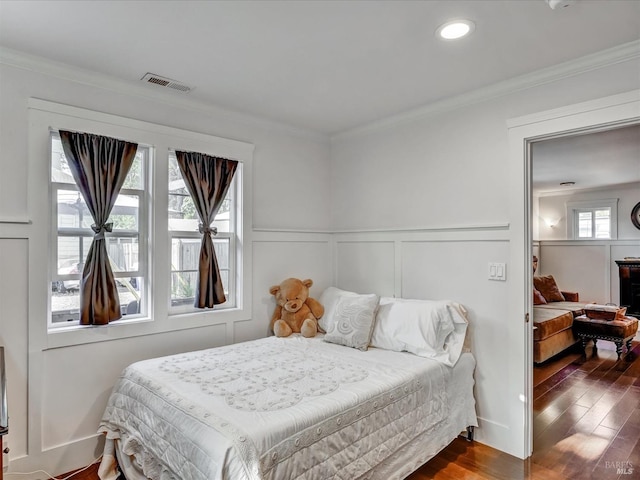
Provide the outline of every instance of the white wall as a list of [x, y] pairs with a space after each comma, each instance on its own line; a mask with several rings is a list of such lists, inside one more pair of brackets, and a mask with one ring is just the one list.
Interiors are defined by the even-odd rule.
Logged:
[[602, 303], [620, 303], [619, 295], [620, 291], [619, 270], [615, 260], [620, 260], [626, 257], [640, 257], [640, 240], [627, 240], [569, 241], [539, 241], [539, 275], [553, 275], [562, 290], [566, 291], [579, 292], [580, 301]]
[[[631, 210], [640, 200], [640, 183], [636, 182], [602, 189], [579, 191], [569, 195], [563, 195], [543, 196], [538, 198], [538, 209], [537, 216], [534, 216], [533, 221], [539, 224], [536, 240], [569, 240], [567, 230], [566, 203], [577, 201], [593, 201], [611, 199], [618, 199], [617, 224], [618, 240], [640, 239], [640, 231], [631, 223], [630, 216]], [[557, 222], [551, 227], [545, 223], [544, 218]], [[637, 160], [637, 168], [640, 169], [640, 156]]]
[[[10, 471], [30, 471], [43, 468], [54, 474], [66, 472], [90, 462], [100, 454], [101, 437], [95, 434], [109, 393], [119, 372], [131, 362], [146, 358], [221, 345], [265, 336], [273, 306], [268, 287], [288, 276], [310, 277], [317, 281], [311, 292], [317, 296], [332, 280], [330, 241], [326, 232], [330, 225], [329, 202], [329, 141], [312, 133], [211, 108], [205, 108], [176, 95], [145, 94], [138, 85], [94, 78], [91, 74], [48, 64], [10, 56], [9, 64], [0, 62], [0, 182], [0, 344], [6, 347], [10, 418]], [[253, 203], [250, 207], [256, 229], [250, 249], [253, 258], [251, 283], [254, 312], [249, 320], [217, 322], [213, 320], [208, 326], [77, 345], [57, 341], [61, 334], [46, 334], [47, 317], [39, 314], [42, 299], [30, 299], [27, 293], [30, 283], [41, 280], [29, 277], [29, 262], [41, 253], [33, 249], [42, 233], [41, 224], [28, 224], [29, 219], [42, 216], [32, 209], [48, 197], [47, 191], [28, 191], [29, 126], [27, 108], [28, 98], [38, 98], [120, 116], [250, 143], [255, 146], [253, 157]], [[49, 348], [46, 343], [63, 344], [60, 348]]]
[[[395, 260], [388, 259], [390, 252], [381, 245], [376, 249], [363, 244], [361, 249], [370, 251], [369, 259], [364, 255], [342, 257], [358, 263], [337, 266], [337, 283], [362, 291], [372, 287], [372, 278], [386, 275], [392, 266], [395, 270], [395, 291], [403, 295], [424, 298], [448, 298], [462, 302], [471, 312], [472, 338], [478, 363], [476, 374], [480, 427], [477, 434], [480, 441], [518, 456], [528, 455], [524, 429], [527, 415], [522, 411], [527, 392], [522, 386], [525, 330], [524, 318], [514, 318], [506, 313], [513, 310], [510, 283], [521, 266], [507, 265], [507, 282], [502, 284], [487, 280], [488, 262], [507, 262], [512, 252], [525, 246], [511, 244], [510, 225], [523, 222], [510, 207], [510, 150], [507, 125], [509, 119], [633, 90], [638, 88], [637, 59], [520, 90], [482, 102], [477, 100], [446, 111], [436, 108], [336, 137], [333, 142], [332, 161], [333, 225], [346, 232], [340, 235], [341, 242], [359, 242], [362, 235], [383, 235], [385, 242], [396, 242]], [[427, 236], [415, 242], [405, 242], [403, 237], [408, 230]], [[382, 283], [377, 288], [390, 288]], [[349, 231], [360, 228], [363, 233]]]

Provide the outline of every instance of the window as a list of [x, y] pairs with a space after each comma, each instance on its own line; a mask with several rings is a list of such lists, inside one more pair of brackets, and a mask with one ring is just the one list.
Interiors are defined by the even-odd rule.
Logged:
[[[51, 301], [51, 327], [79, 323], [80, 283], [85, 260], [95, 234], [92, 229], [93, 219], [70, 171], [59, 136], [57, 132], [51, 134], [51, 198], [53, 226], [53, 240], [50, 289]], [[147, 281], [146, 267], [147, 263], [146, 255], [147, 221], [146, 206], [148, 202], [145, 186], [150, 148], [139, 145], [134, 161], [110, 215], [109, 222], [113, 222], [113, 231], [106, 235], [107, 249], [118, 290], [123, 318], [143, 313]]]
[[572, 239], [583, 240], [612, 239], [617, 238], [617, 199], [611, 200], [567, 202], [568, 237]]
[[[171, 242], [170, 293], [171, 313], [177, 313], [194, 310], [195, 291], [197, 283], [199, 258], [202, 235], [199, 231], [199, 219], [193, 202], [182, 177], [174, 151], [169, 151], [168, 196], [168, 223]], [[225, 199], [217, 214], [212, 226], [217, 228], [217, 234], [212, 238], [227, 301], [216, 308], [232, 308], [237, 306], [236, 297], [237, 248], [238, 242], [237, 236], [240, 213], [237, 200], [237, 186], [241, 181], [242, 170], [240, 164]]]
[[[253, 145], [247, 143], [31, 98], [28, 102], [29, 108], [29, 198], [31, 220], [39, 232], [31, 238], [29, 257], [30, 321], [39, 322], [47, 318], [46, 346], [54, 348], [251, 320], [252, 230], [251, 193]], [[79, 324], [81, 274], [94, 234], [91, 226], [94, 222], [71, 174], [59, 136], [58, 130], [86, 132], [113, 138], [128, 139], [138, 144], [136, 156], [108, 220], [115, 228], [106, 234], [107, 249], [117, 286], [123, 317], [105, 327], [92, 328]], [[201, 239], [193, 205], [184, 189], [173, 150], [177, 146], [182, 149], [239, 161], [225, 204], [213, 224], [219, 232], [213, 239], [228, 301], [212, 309], [193, 308], [196, 265]], [[40, 235], [41, 228], [49, 234]]]

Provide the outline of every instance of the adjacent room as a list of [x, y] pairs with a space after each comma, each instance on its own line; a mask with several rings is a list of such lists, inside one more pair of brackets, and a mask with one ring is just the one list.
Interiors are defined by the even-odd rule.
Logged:
[[403, 478], [634, 479], [640, 467], [640, 2], [631, 0], [219, 1], [0, 0], [0, 398], [1, 478], [86, 480]]

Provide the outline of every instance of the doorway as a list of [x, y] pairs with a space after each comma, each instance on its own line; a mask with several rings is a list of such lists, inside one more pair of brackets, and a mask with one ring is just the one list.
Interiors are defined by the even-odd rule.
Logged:
[[535, 142], [608, 130], [640, 123], [640, 90], [514, 119], [508, 122], [510, 154], [510, 241], [511, 247], [510, 262], [512, 275], [509, 287], [511, 301], [509, 308], [510, 318], [523, 320], [514, 329], [514, 338], [520, 338], [522, 343], [514, 358], [518, 357], [519, 368], [515, 367], [511, 375], [516, 389], [520, 389], [519, 404], [514, 414], [515, 419], [521, 415], [522, 430], [514, 423], [513, 440], [520, 431], [522, 441], [518, 444], [522, 458], [528, 458], [533, 452], [533, 325], [531, 320], [533, 311], [531, 266], [532, 250], [532, 147]]

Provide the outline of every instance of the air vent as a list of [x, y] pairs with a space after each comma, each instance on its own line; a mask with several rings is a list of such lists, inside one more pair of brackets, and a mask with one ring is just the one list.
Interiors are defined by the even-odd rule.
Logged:
[[163, 87], [169, 88], [180, 91], [186, 93], [190, 92], [192, 88], [180, 82], [173, 80], [151, 73], [147, 73], [142, 77], [142, 81]]

